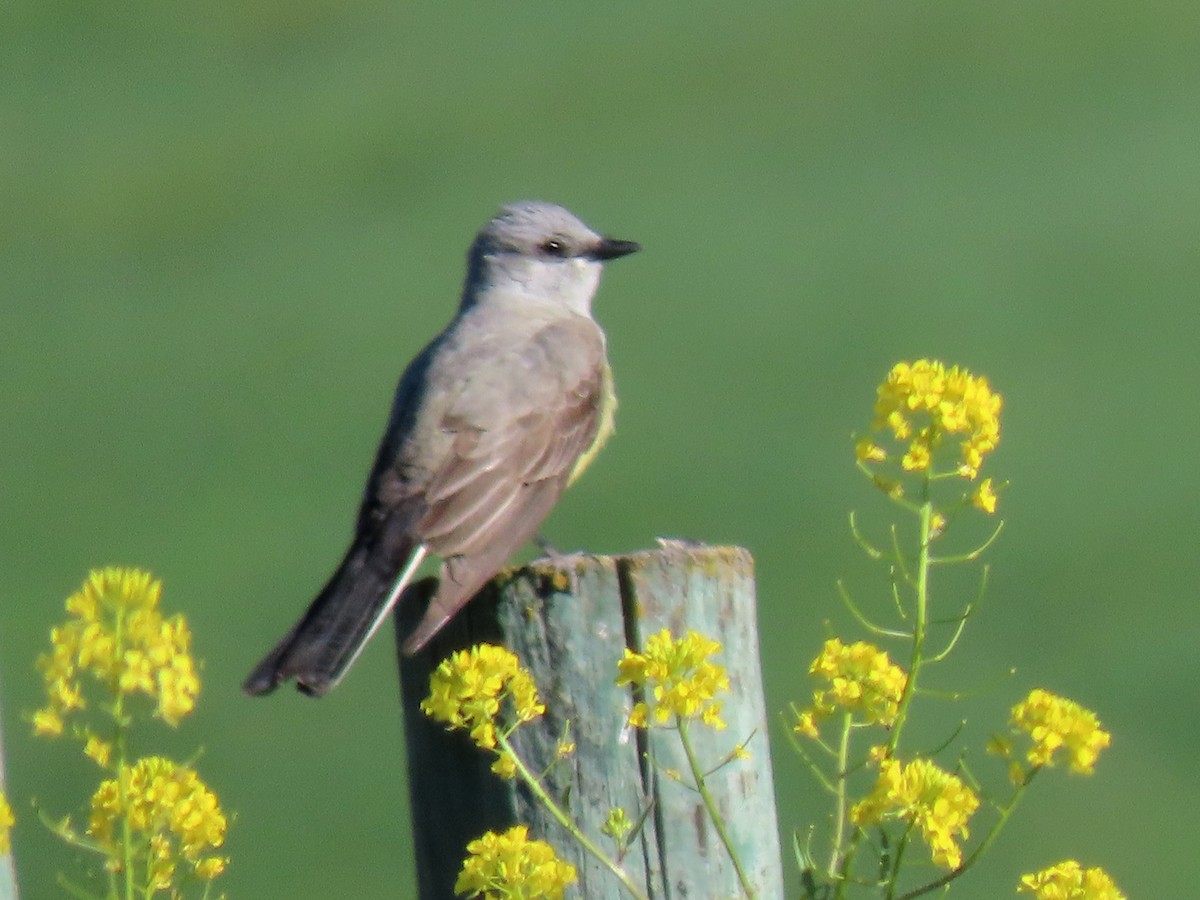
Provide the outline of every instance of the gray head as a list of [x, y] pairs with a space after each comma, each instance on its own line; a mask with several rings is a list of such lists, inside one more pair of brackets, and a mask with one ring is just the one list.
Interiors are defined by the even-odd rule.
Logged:
[[463, 303], [464, 308], [495, 291], [565, 305], [582, 314], [588, 314], [604, 262], [640, 250], [638, 243], [603, 237], [563, 207], [540, 201], [523, 201], [506, 206], [479, 232], [469, 251], [467, 280]]

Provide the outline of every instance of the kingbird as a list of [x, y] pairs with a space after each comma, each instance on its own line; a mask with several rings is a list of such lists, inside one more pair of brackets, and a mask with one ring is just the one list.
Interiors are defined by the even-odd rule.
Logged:
[[582, 473], [612, 432], [616, 402], [604, 333], [592, 317], [591, 306], [604, 262], [640, 250], [638, 243], [602, 237], [562, 206], [528, 200], [504, 207], [477, 235], [468, 253], [465, 283], [458, 311], [446, 328], [413, 359], [399, 381], [389, 420], [364, 492], [352, 543], [336, 571], [294, 627], [252, 672], [243, 687], [251, 696], [267, 693], [291, 677], [303, 693], [319, 697], [336, 685], [409, 585], [427, 554], [441, 558], [440, 583], [421, 622], [402, 646], [406, 655], [418, 651], [536, 532], [568, 485]]

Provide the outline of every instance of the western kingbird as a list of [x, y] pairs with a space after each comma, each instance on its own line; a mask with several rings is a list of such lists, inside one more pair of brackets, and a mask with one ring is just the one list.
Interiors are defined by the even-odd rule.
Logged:
[[466, 279], [458, 311], [445, 330], [416, 356], [400, 379], [387, 426], [366, 486], [353, 539], [344, 560], [296, 625], [250, 674], [243, 687], [251, 696], [267, 693], [291, 677], [304, 694], [322, 696], [340, 680], [431, 553], [442, 559], [439, 586], [422, 620], [402, 649], [410, 655], [421, 647], [533, 536], [567, 486], [579, 476], [612, 432], [616, 402], [604, 333], [591, 316], [591, 306], [604, 262], [640, 250], [638, 243], [602, 237], [564, 208], [544, 202], [521, 202], [503, 208], [477, 235], [468, 254]]

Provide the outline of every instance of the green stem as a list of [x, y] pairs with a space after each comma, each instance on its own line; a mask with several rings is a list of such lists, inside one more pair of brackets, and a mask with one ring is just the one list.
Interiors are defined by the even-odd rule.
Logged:
[[98, 896], [72, 883], [64, 876], [60, 873], [57, 877], [56, 882], [61, 889], [66, 893], [77, 900], [102, 900]]
[[688, 734], [688, 722], [683, 716], [676, 716], [678, 734], [696, 786], [711, 819], [735, 869], [744, 894], [752, 900], [757, 897], [743, 868], [724, 821], [706, 784], [705, 778], [694, 753]]
[[930, 564], [930, 549], [933, 513], [933, 503], [928, 497], [928, 479], [925, 485], [925, 498], [919, 509], [919, 548], [916, 573], [915, 600], [916, 605], [911, 662], [907, 680], [897, 707], [895, 722], [887, 746], [887, 757], [892, 757], [897, 749], [909, 706], [915, 693], [919, 672], [922, 664], [928, 619], [928, 588]]
[[497, 733], [497, 740], [503, 750], [514, 762], [516, 769], [522, 780], [542, 805], [549, 811], [556, 821], [596, 860], [609, 869], [631, 895], [638, 900], [647, 900], [646, 896], [637, 886], [626, 872], [585, 835], [549, 795], [512, 747], [506, 734]]
[[857, 828], [851, 838], [840, 868], [834, 892], [834, 900], [841, 900], [845, 894], [846, 886], [849, 882], [850, 876], [861, 838], [864, 833], [861, 828]]
[[[928, 623], [928, 594], [931, 559], [930, 549], [934, 508], [930, 496], [930, 481], [927, 475], [923, 487], [922, 502], [917, 509], [919, 520], [919, 545], [915, 579], [915, 612], [912, 639], [912, 653], [908, 676], [898, 704], [895, 720], [886, 748], [886, 757], [893, 758], [897, 749], [912, 699], [915, 694], [918, 677], [924, 658], [924, 648]], [[864, 832], [857, 828], [849, 843], [848, 848], [840, 869], [840, 877], [834, 892], [834, 900], [841, 900], [850, 878], [852, 863]]]
[[891, 871], [887, 885], [886, 900], [893, 900], [902, 866], [902, 861], [915, 825], [910, 823], [897, 846], [893, 856]]
[[832, 850], [828, 870], [830, 878], [836, 874], [842, 854], [847, 808], [847, 775], [849, 751], [849, 743], [852, 719], [849, 713], [844, 714], [836, 761], [836, 773], [835, 814], [833, 828]]
[[[133, 833], [129, 815], [128, 785], [125, 776], [127, 757], [127, 740], [124, 709], [124, 694], [120, 687], [119, 676], [115, 676], [110, 688], [114, 696], [113, 713], [115, 722], [113, 744], [116, 757], [116, 773], [119, 802], [122, 813], [122, 866], [124, 877], [125, 900], [134, 900], [133, 843]], [[118, 603], [114, 632], [115, 657], [120, 660], [124, 654], [124, 641], [125, 609]]]

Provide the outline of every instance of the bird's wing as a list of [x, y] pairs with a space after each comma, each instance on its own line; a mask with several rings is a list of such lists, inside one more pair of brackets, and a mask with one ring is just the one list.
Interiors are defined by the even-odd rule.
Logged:
[[441, 586], [420, 626], [405, 646], [409, 651], [420, 646], [535, 534], [566, 486], [577, 461], [594, 442], [602, 421], [606, 367], [603, 338], [596, 324], [579, 316], [545, 325], [529, 340], [508, 380], [492, 381], [497, 396], [465, 387], [461, 402], [451, 404], [441, 422], [441, 429], [452, 436], [448, 451], [421, 491], [424, 513], [413, 528], [416, 538], [445, 560]]
[[599, 422], [599, 379], [590, 379], [575, 386], [555, 403], [517, 415], [497, 430], [480, 430], [460, 420], [448, 418], [443, 426], [455, 435], [449, 457], [424, 492], [425, 513], [414, 530], [442, 558], [478, 555], [499, 544], [512, 545], [505, 554], [506, 559], [528, 539], [505, 540], [510, 533], [533, 534], [542, 520], [523, 526], [524, 517], [538, 505], [531, 502], [538, 490], [553, 486], [556, 498], [564, 488], [577, 459], [592, 444]]

